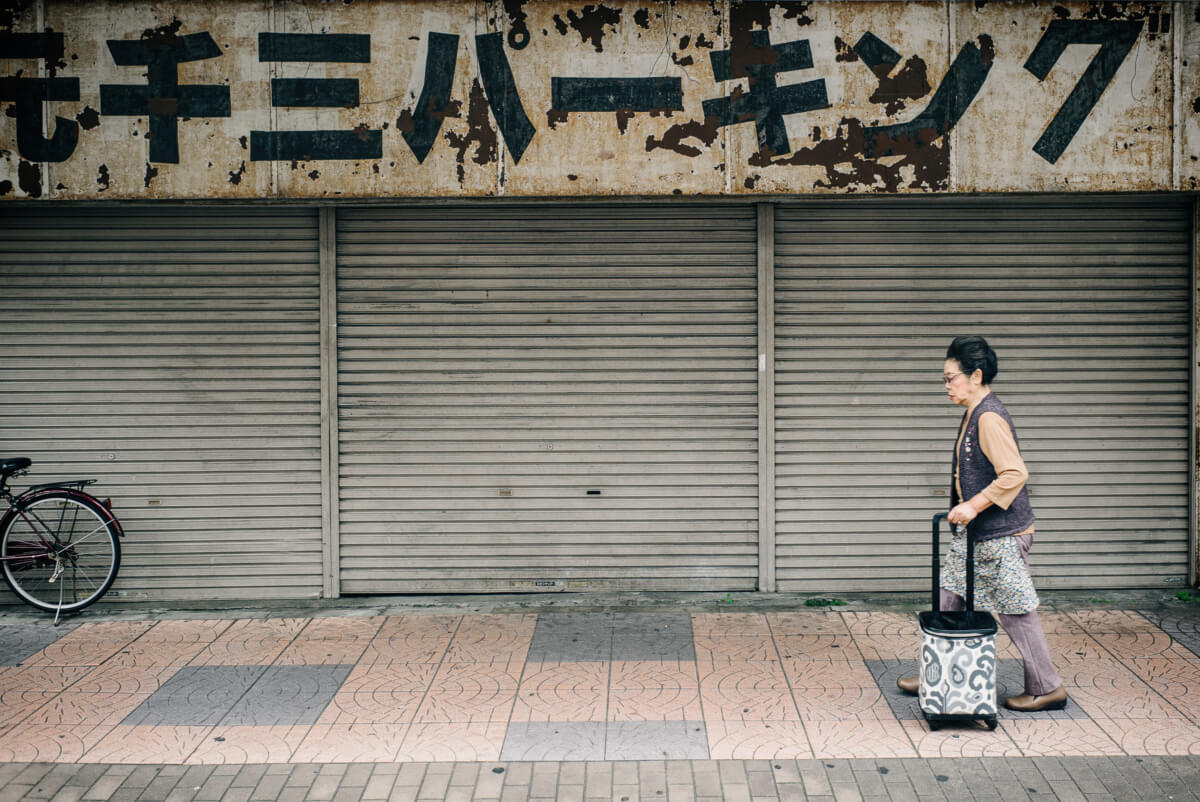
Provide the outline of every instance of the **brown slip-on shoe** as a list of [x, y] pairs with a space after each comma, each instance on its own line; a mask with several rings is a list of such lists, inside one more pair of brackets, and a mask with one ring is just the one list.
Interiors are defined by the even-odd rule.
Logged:
[[916, 695], [919, 693], [919, 677], [902, 677], [897, 680], [897, 687], [901, 690], [909, 694]]
[[1044, 695], [1035, 695], [1025, 694], [1007, 698], [1004, 705], [1010, 709], [1021, 712], [1034, 712], [1048, 710], [1062, 710], [1069, 699], [1064, 686], [1059, 686], [1056, 690]]

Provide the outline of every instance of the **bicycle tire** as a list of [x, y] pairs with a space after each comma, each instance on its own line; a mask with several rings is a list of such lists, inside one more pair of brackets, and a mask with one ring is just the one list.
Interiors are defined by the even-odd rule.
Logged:
[[[117, 529], [110, 512], [97, 500], [81, 492], [64, 489], [48, 489], [18, 500], [16, 508], [7, 515], [0, 533], [0, 558], [0, 572], [13, 592], [26, 603], [46, 611], [74, 612], [89, 606], [104, 596], [115, 580], [120, 564], [120, 550]], [[22, 554], [31, 554], [40, 549], [39, 533], [55, 546], [56, 552], [63, 555], [61, 575], [52, 579], [58, 561], [45, 558], [20, 559]]]

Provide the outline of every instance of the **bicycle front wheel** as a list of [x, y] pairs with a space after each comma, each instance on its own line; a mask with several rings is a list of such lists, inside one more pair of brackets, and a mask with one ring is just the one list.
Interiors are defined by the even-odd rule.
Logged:
[[7, 583], [22, 600], [43, 610], [69, 612], [83, 609], [103, 596], [114, 582], [120, 562], [120, 551], [116, 529], [111, 523], [111, 515], [97, 500], [66, 490], [49, 490], [17, 504], [0, 536], [0, 568]]

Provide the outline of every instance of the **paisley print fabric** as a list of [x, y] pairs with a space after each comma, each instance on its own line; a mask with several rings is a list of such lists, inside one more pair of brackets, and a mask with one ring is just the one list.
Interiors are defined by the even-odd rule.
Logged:
[[996, 668], [996, 649], [994, 636], [964, 638], [953, 638], [923, 633], [919, 701], [921, 709], [928, 714], [993, 716], [997, 714]]
[[[1004, 536], [975, 543], [975, 608], [1003, 615], [1021, 615], [1037, 609], [1039, 601], [1028, 570], [1023, 562], [1016, 536]], [[940, 586], [966, 599], [966, 576], [965, 571], [966, 537], [962, 527], [956, 527], [951, 539], [950, 550], [941, 567]]]

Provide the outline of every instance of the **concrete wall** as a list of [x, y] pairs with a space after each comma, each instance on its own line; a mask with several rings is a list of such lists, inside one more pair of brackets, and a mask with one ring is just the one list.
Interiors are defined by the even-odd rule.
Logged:
[[1200, 5], [1168, 2], [730, 2], [715, 0], [567, 2], [560, 0], [215, 0], [208, 2], [9, 0], [0, 5], [0, 184], [1, 199], [294, 198], [749, 195], [847, 193], [1162, 191], [1200, 189]]

